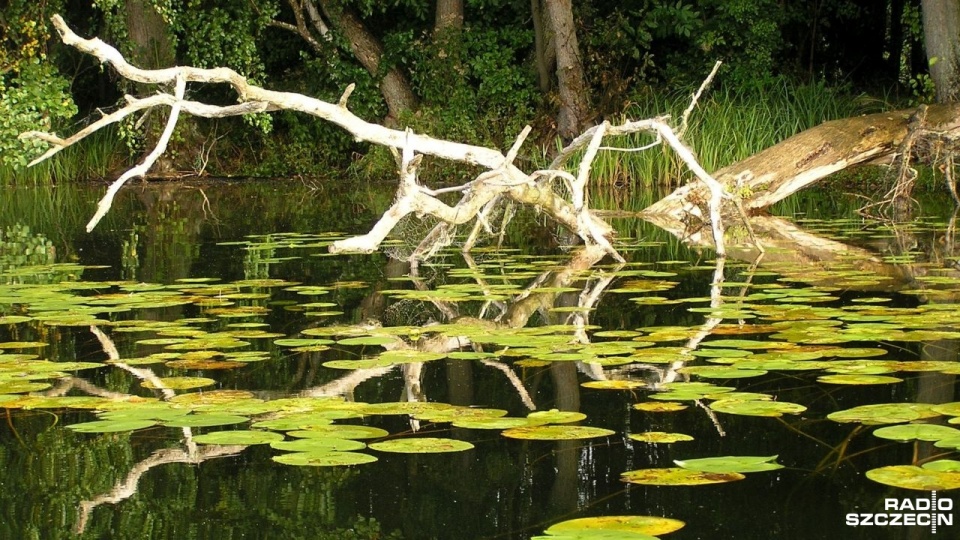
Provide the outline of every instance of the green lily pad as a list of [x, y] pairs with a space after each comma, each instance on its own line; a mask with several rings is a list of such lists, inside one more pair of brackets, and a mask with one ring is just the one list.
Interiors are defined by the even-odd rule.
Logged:
[[945, 472], [960, 472], [960, 461], [948, 459], [940, 459], [923, 464], [922, 467], [924, 469]]
[[869, 479], [882, 484], [908, 489], [927, 491], [945, 491], [960, 488], [960, 472], [932, 470], [910, 465], [898, 465], [877, 468], [867, 471], [866, 475]]
[[274, 344], [281, 347], [295, 347], [318, 346], [324, 346], [335, 343], [333, 340], [320, 338], [283, 338], [274, 340]]
[[730, 456], [703, 458], [686, 460], [674, 460], [675, 464], [684, 469], [708, 473], [743, 473], [769, 471], [783, 468], [783, 465], [774, 462], [778, 456]]
[[50, 343], [35, 341], [14, 341], [10, 342], [0, 342], [0, 350], [7, 349], [30, 349], [47, 347]]
[[887, 426], [876, 430], [872, 433], [878, 437], [891, 440], [904, 441], [918, 440], [925, 441], [936, 441], [947, 439], [960, 437], [960, 430], [950, 427], [933, 424], [906, 424], [891, 426]]
[[957, 417], [960, 417], [960, 402], [951, 402], [949, 403], [939, 404], [931, 407], [932, 410], [940, 414]]
[[[670, 533], [678, 530], [685, 526], [684, 522], [671, 518], [648, 516], [599, 516], [597, 517], [580, 518], [560, 522], [546, 529], [545, 533], [553, 537], [574, 533], [599, 532], [613, 532], [623, 534], [622, 538], [626, 540], [636, 538], [630, 534], [656, 536]], [[587, 538], [594, 538], [592, 535]]]
[[286, 440], [269, 443], [272, 448], [285, 451], [318, 453], [323, 452], [347, 452], [366, 448], [366, 444], [356, 440], [329, 437], [327, 438], [307, 438], [292, 440]]
[[865, 375], [843, 374], [835, 374], [833, 375], [826, 375], [818, 377], [817, 381], [822, 383], [848, 385], [863, 385], [886, 384], [896, 384], [904, 380], [896, 377], [881, 375]]
[[665, 444], [684, 441], [691, 441], [695, 439], [691, 436], [680, 433], [654, 432], [645, 432], [643, 433], [629, 434], [628, 437], [635, 440], [642, 442], [658, 444], [662, 443]]
[[52, 384], [44, 382], [16, 381], [11, 381], [7, 382], [0, 382], [0, 394], [13, 394], [31, 392], [44, 390], [51, 387]]
[[287, 432], [287, 434], [294, 437], [303, 438], [323, 438], [332, 437], [348, 439], [367, 439], [387, 437], [390, 433], [383, 429], [370, 426], [338, 424], [332, 424], [330, 425], [324, 425], [312, 426], [308, 429]]
[[767, 374], [767, 371], [756, 369], [743, 369], [739, 368], [735, 365], [730, 367], [724, 366], [690, 366], [679, 369], [681, 373], [689, 374], [704, 378], [727, 379], [756, 377]]
[[887, 404], [877, 404], [865, 405], [835, 412], [828, 415], [828, 419], [842, 423], [857, 422], [867, 425], [872, 425], [902, 423], [938, 415], [931, 410], [932, 405], [928, 404], [906, 403], [889, 403]]
[[274, 432], [264, 431], [237, 430], [235, 431], [219, 431], [196, 436], [193, 438], [194, 442], [202, 444], [233, 445], [247, 445], [268, 444], [283, 440], [283, 435]]
[[186, 427], [206, 427], [236, 424], [245, 422], [250, 419], [244, 416], [222, 414], [190, 414], [162, 422], [164, 426], [177, 428]]
[[527, 418], [505, 417], [496, 417], [494, 418], [473, 418], [453, 421], [451, 426], [469, 429], [491, 429], [502, 430], [530, 426], [531, 422]]
[[396, 337], [388, 336], [361, 336], [359, 337], [351, 337], [337, 340], [337, 345], [383, 345], [397, 343], [398, 339]]
[[681, 403], [667, 401], [661, 402], [643, 402], [632, 405], [634, 409], [646, 412], [674, 412], [686, 409], [689, 406]]
[[104, 411], [97, 416], [102, 420], [120, 421], [123, 420], [152, 420], [162, 422], [175, 419], [191, 413], [189, 408], [175, 408], [169, 405], [160, 403], [146, 403], [138, 406], [124, 409]]
[[584, 420], [587, 416], [583, 413], [571, 411], [560, 411], [556, 409], [552, 409], [547, 411], [538, 411], [530, 413], [527, 417], [529, 424], [533, 425], [538, 424], [558, 424], [578, 422]]
[[564, 440], [585, 439], [603, 437], [614, 435], [614, 431], [606, 429], [586, 426], [565, 426], [547, 425], [545, 426], [537, 426], [514, 428], [503, 431], [502, 435], [509, 438], [531, 440]]
[[369, 448], [379, 451], [397, 453], [413, 453], [417, 454], [426, 453], [437, 453], [456, 452], [468, 450], [474, 448], [473, 444], [467, 442], [454, 439], [426, 437], [419, 437], [415, 438], [406, 438], [394, 439], [370, 444]]
[[159, 384], [155, 384], [154, 381], [148, 380], [141, 383], [143, 387], [151, 389], [165, 389], [180, 390], [198, 388], [214, 385], [217, 382], [213, 379], [201, 377], [168, 377], [159, 379]]
[[107, 433], [133, 431], [154, 426], [158, 422], [151, 420], [100, 420], [90, 422], [68, 425], [67, 427], [74, 431], [82, 433]]
[[662, 468], [640, 469], [626, 472], [621, 475], [622, 480], [631, 483], [646, 485], [677, 486], [705, 485], [730, 482], [744, 479], [745, 475], [738, 473], [714, 473], [690, 470], [678, 467], [672, 468]]
[[365, 464], [377, 461], [377, 457], [367, 454], [352, 452], [329, 451], [331, 452], [295, 452], [274, 456], [270, 459], [279, 463], [296, 466], [344, 466]]
[[806, 410], [806, 407], [795, 403], [777, 401], [757, 400], [721, 399], [713, 402], [709, 405], [712, 410], [729, 414], [734, 414], [748, 416], [773, 417], [779, 417], [785, 414], [798, 414]]

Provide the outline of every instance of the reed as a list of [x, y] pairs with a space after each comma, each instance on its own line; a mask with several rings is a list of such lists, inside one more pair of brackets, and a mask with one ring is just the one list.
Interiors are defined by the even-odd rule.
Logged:
[[0, 185], [40, 186], [108, 177], [122, 165], [128, 153], [124, 144], [111, 129], [91, 134], [87, 139], [65, 149], [52, 158], [32, 167], [20, 168], [0, 165]]
[[[712, 171], [740, 160], [777, 143], [794, 134], [829, 120], [882, 110], [886, 101], [847, 93], [821, 83], [804, 85], [783, 81], [762, 88], [718, 88], [702, 97], [690, 119], [690, 125], [684, 138], [707, 170]], [[692, 176], [673, 153], [662, 147], [655, 147], [643, 152], [604, 151], [598, 155], [593, 165], [594, 179], [599, 184], [623, 185], [676, 185], [686, 181]], [[612, 121], [620, 122], [668, 114], [678, 122], [690, 99], [691, 91], [679, 91], [667, 94], [652, 92], [639, 93], [624, 113]], [[648, 134], [634, 134], [607, 141], [607, 147], [638, 148], [654, 141]]]

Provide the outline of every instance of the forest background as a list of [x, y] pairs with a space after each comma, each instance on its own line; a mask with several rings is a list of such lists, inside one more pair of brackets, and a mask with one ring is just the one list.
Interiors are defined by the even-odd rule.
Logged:
[[[300, 93], [335, 102], [349, 84], [356, 84], [349, 109], [364, 119], [452, 140], [505, 149], [527, 123], [532, 125], [536, 145], [528, 143], [520, 161], [546, 161], [566, 141], [603, 119], [643, 118], [681, 111], [716, 60], [725, 61], [710, 93], [702, 99], [687, 138], [707, 170], [715, 170], [823, 121], [934, 101], [951, 101], [955, 94], [960, 22], [959, 0], [630, 0], [622, 2], [553, 0], [270, 0], [266, 1], [160, 0], [8, 0], [0, 2], [0, 176], [2, 183], [46, 183], [111, 176], [145, 152], [162, 129], [163, 117], [133, 118], [65, 152], [54, 161], [26, 170], [25, 165], [43, 150], [43, 142], [18, 139], [18, 134], [35, 128], [71, 132], [116, 109], [123, 94], [140, 95], [153, 91], [121, 79], [89, 58], [61, 44], [49, 20], [58, 12], [83, 36], [96, 36], [118, 47], [132, 63], [148, 68], [182, 65], [230, 67], [263, 87]], [[357, 142], [339, 128], [312, 117], [285, 111], [236, 118], [181, 122], [157, 175], [288, 176], [364, 179], [393, 175], [394, 164], [386, 150]], [[599, 181], [614, 184], [672, 184], [685, 180], [682, 164], [663, 155], [614, 153], [594, 165]], [[228, 105], [237, 99], [228, 87], [187, 88], [205, 102]], [[421, 173], [439, 180], [460, 165], [429, 163]]]

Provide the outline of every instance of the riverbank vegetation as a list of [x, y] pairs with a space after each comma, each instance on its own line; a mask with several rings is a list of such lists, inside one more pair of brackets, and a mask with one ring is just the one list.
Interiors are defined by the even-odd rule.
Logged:
[[[934, 89], [923, 53], [920, 2], [835, 0], [816, 4], [762, 0], [603, 2], [505, 2], [498, 0], [381, 3], [360, 0], [238, 3], [109, 0], [33, 3], [14, 0], [3, 9], [4, 23], [0, 108], [3, 114], [0, 180], [4, 183], [62, 182], [107, 175], [144, 153], [162, 129], [160, 114], [121, 122], [116, 137], [102, 136], [34, 171], [23, 167], [43, 146], [15, 138], [20, 132], [45, 127], [64, 132], [110, 113], [124, 93], [144, 97], [150, 89], [103, 74], [97, 63], [59, 44], [48, 20], [53, 13], [63, 13], [82, 36], [97, 35], [115, 45], [134, 63], [146, 69], [187, 64], [203, 67], [226, 66], [266, 87], [336, 101], [348, 84], [355, 84], [349, 108], [361, 118], [461, 142], [506, 149], [526, 123], [535, 127], [517, 162], [546, 163], [563, 141], [602, 119], [644, 118], [669, 112], [677, 118], [714, 59], [726, 60], [709, 94], [702, 99], [686, 138], [708, 170], [720, 168], [820, 122], [933, 99]], [[180, 124], [157, 175], [279, 176], [349, 177], [356, 181], [393, 174], [394, 163], [387, 152], [353, 140], [351, 135], [317, 119], [282, 111], [232, 119]], [[600, 153], [595, 165], [598, 181], [614, 184], [677, 184], [685, 179], [680, 161], [666, 153]], [[227, 104], [233, 99], [222, 88], [190, 88], [197, 100]], [[436, 181], [457, 174], [457, 165], [427, 162], [420, 173]], [[556, 43], [565, 31], [563, 16], [551, 3], [570, 13], [575, 43]], [[582, 73], [580, 84], [563, 78], [570, 70]]]

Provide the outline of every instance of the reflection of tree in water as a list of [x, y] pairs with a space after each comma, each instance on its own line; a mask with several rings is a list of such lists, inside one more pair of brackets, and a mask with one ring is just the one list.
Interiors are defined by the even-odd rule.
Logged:
[[144, 207], [144, 223], [139, 224], [141, 253], [140, 280], [147, 282], [167, 283], [190, 276], [192, 265], [199, 255], [200, 231], [208, 215], [205, 211], [206, 197], [194, 190], [187, 190], [177, 184], [165, 184], [135, 191]]

